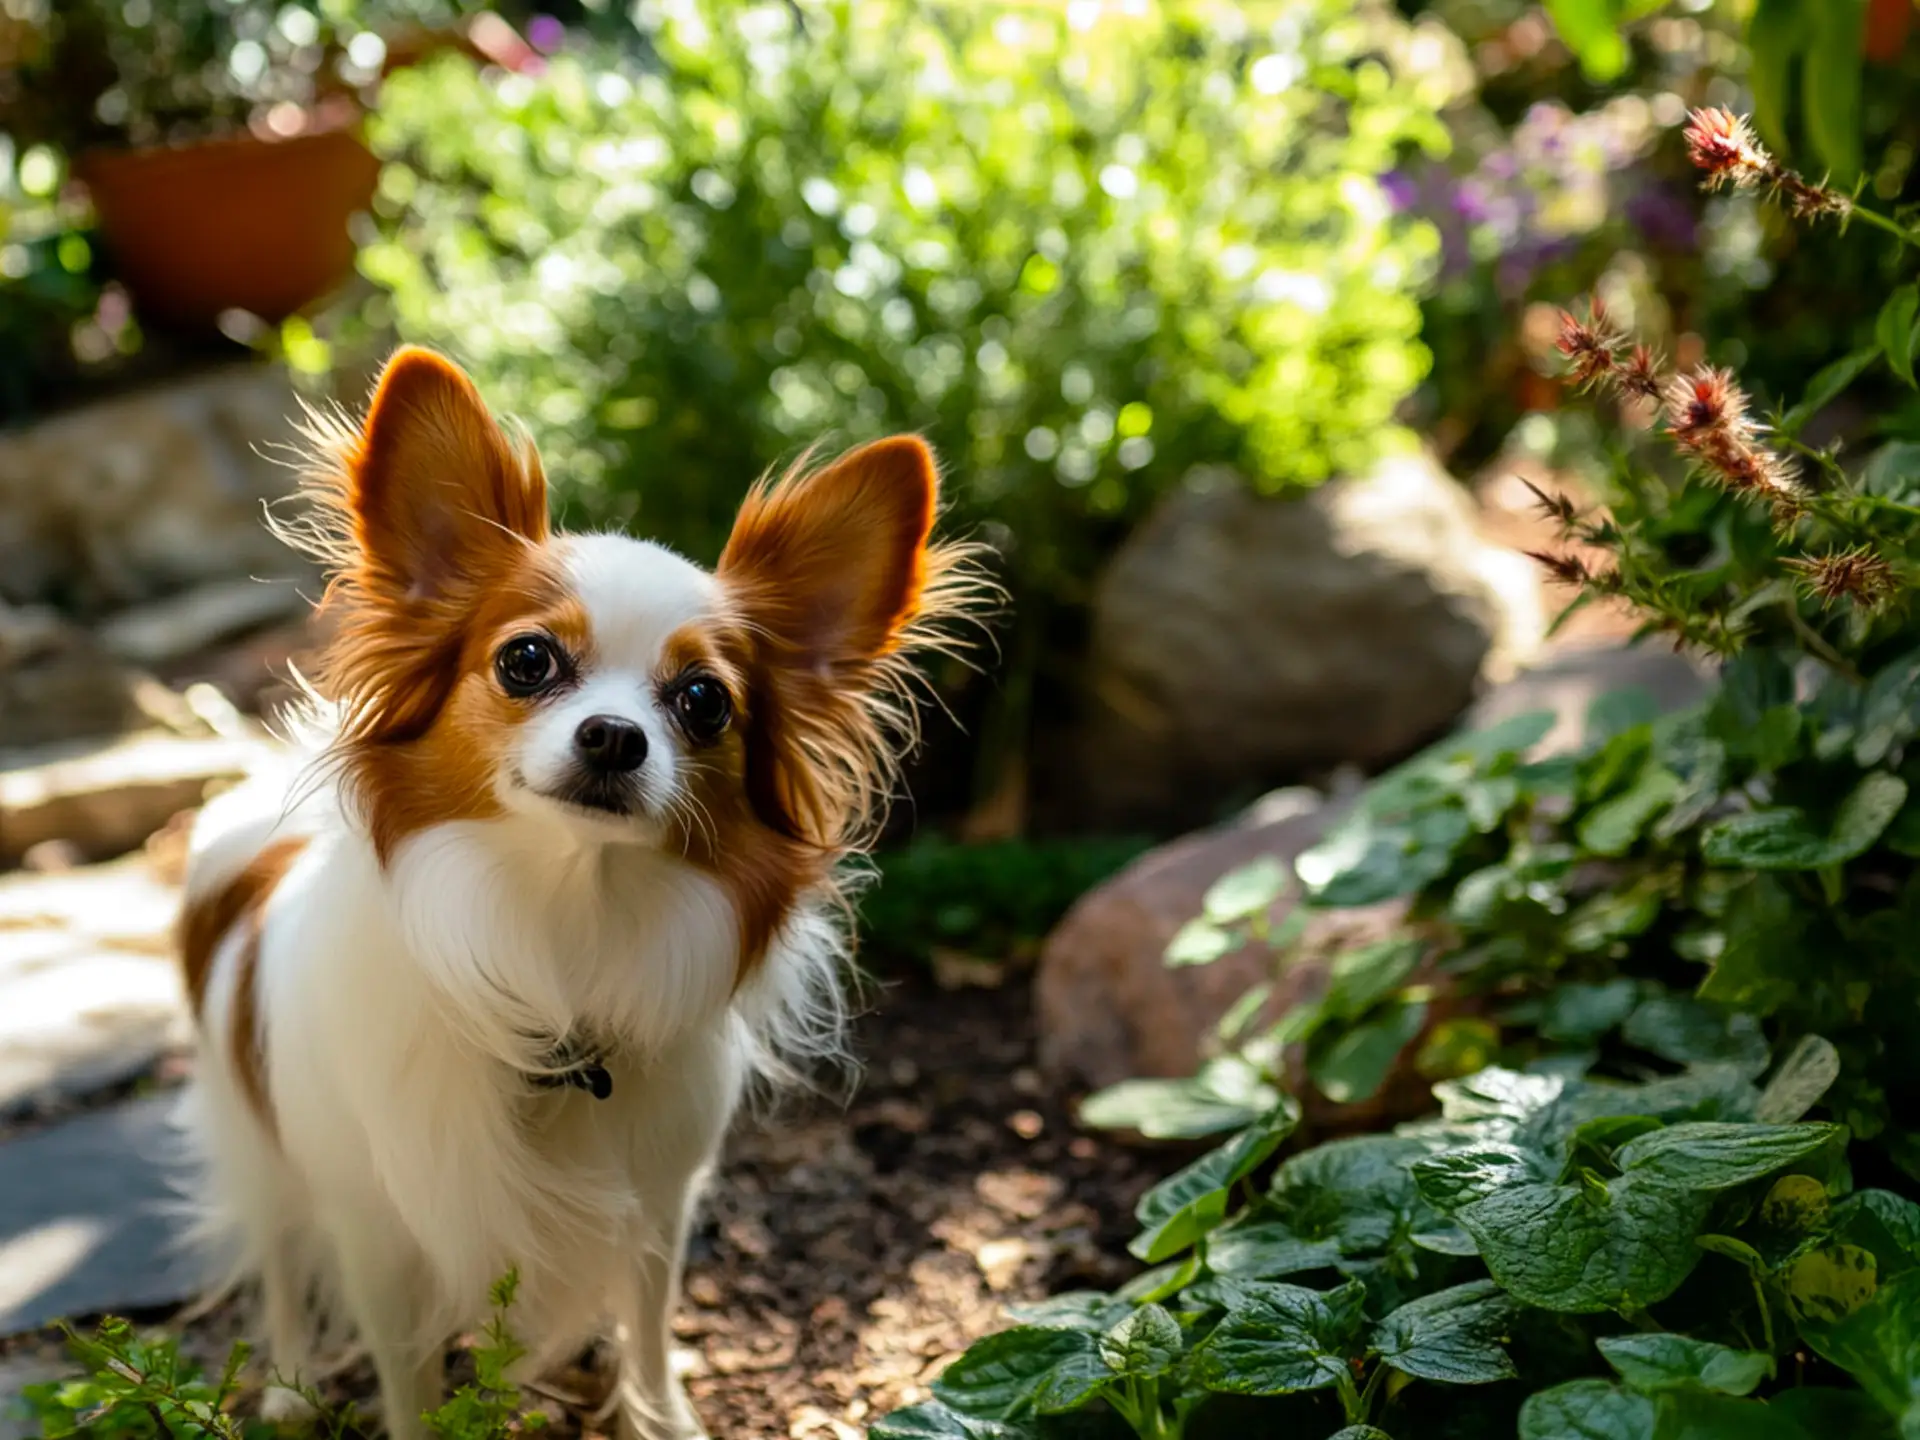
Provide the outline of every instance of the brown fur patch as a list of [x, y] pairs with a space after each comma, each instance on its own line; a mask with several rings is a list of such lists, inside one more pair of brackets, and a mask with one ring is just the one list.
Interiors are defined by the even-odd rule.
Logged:
[[717, 569], [731, 606], [753, 643], [743, 665], [756, 714], [749, 736], [748, 792], [758, 814], [775, 831], [814, 847], [837, 851], [858, 843], [862, 828], [884, 805], [903, 732], [912, 732], [912, 709], [898, 693], [904, 674], [898, 661], [929, 608], [930, 585], [949, 570], [948, 553], [927, 548], [937, 502], [937, 474], [928, 447], [913, 437], [898, 437], [862, 447], [823, 468], [756, 488], [743, 505]]
[[504, 694], [494, 675], [493, 656], [500, 645], [520, 634], [539, 633], [551, 636], [580, 664], [591, 662], [591, 635], [584, 608], [565, 586], [554, 552], [521, 548], [488, 581], [476, 609], [459, 626], [447, 651], [448, 673], [436, 681], [440, 695], [417, 735], [351, 745], [347, 764], [381, 863], [386, 863], [403, 838], [436, 824], [457, 820], [491, 818], [502, 812], [494, 787], [499, 758], [508, 752], [510, 732], [534, 713], [529, 701]]
[[714, 621], [688, 624], [667, 639], [655, 680], [664, 689], [693, 669], [708, 672], [726, 686], [734, 704], [734, 723], [713, 743], [687, 751], [683, 796], [672, 821], [672, 843], [680, 855], [716, 876], [726, 888], [740, 921], [740, 944], [735, 987], [752, 975], [800, 894], [828, 880], [833, 856], [825, 850], [767, 826], [752, 803], [748, 784], [752, 738], [768, 715], [768, 697], [753, 690], [748, 680], [753, 644], [749, 631], [737, 623]]
[[277, 1135], [277, 1120], [272, 1105], [265, 1077], [267, 1037], [259, 1016], [259, 961], [263, 924], [261, 914], [256, 911], [244, 917], [241, 943], [237, 953], [231, 1019], [231, 1056], [235, 1072], [249, 1101], [269, 1133]]
[[236, 1068], [263, 1121], [272, 1129], [273, 1120], [263, 1081], [264, 1039], [258, 1038], [256, 980], [261, 917], [268, 900], [307, 843], [305, 837], [289, 836], [268, 843], [224, 885], [189, 902], [183, 911], [180, 928], [180, 952], [193, 1011], [204, 1026], [205, 997], [211, 982], [214, 957], [222, 941], [238, 927], [245, 927], [233, 994], [233, 1052]]

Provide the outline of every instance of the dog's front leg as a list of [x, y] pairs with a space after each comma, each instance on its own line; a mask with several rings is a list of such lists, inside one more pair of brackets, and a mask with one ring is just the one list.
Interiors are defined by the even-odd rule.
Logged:
[[630, 1440], [706, 1440], [706, 1434], [672, 1366], [672, 1320], [679, 1303], [681, 1269], [693, 1199], [691, 1186], [660, 1211], [651, 1211], [646, 1234], [625, 1262], [624, 1274], [617, 1280], [614, 1301], [615, 1343], [619, 1364], [618, 1400]]
[[426, 1413], [438, 1407], [444, 1398], [445, 1336], [425, 1332], [422, 1326], [426, 1289], [421, 1258], [409, 1243], [398, 1241], [391, 1228], [362, 1217], [360, 1222], [340, 1227], [333, 1236], [339, 1266], [342, 1296], [373, 1363], [379, 1384], [381, 1415], [390, 1440], [427, 1440]]

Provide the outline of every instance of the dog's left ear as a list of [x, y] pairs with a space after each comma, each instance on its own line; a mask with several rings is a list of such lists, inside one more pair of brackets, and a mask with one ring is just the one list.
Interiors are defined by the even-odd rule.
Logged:
[[938, 474], [931, 450], [917, 437], [901, 436], [866, 444], [820, 470], [756, 489], [742, 506], [717, 572], [775, 664], [831, 682], [890, 653], [919, 613], [928, 570], [927, 546], [938, 503]]

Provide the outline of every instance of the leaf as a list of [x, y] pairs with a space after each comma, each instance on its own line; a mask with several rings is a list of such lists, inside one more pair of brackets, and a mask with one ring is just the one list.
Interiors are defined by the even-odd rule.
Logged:
[[1491, 1282], [1482, 1280], [1423, 1296], [1392, 1311], [1377, 1326], [1369, 1343], [1385, 1362], [1401, 1372], [1422, 1379], [1454, 1384], [1488, 1383], [1514, 1377], [1516, 1372], [1503, 1344], [1517, 1307]]
[[1491, 1067], [1472, 1076], [1435, 1085], [1433, 1091], [1446, 1121], [1486, 1130], [1490, 1138], [1501, 1139], [1514, 1127], [1553, 1105], [1562, 1096], [1566, 1083], [1555, 1077], [1527, 1074], [1499, 1067]]
[[1353, 908], [1413, 894], [1446, 873], [1460, 844], [1472, 834], [1470, 822], [1462, 806], [1450, 803], [1417, 813], [1402, 823], [1381, 823], [1362, 813], [1336, 829], [1324, 842], [1302, 853], [1295, 862], [1295, 873], [1307, 889], [1310, 902], [1320, 908]]
[[1843, 1126], [1815, 1124], [1776, 1125], [1699, 1122], [1671, 1126], [1645, 1135], [1623, 1146], [1614, 1157], [1623, 1170], [1676, 1187], [1707, 1191], [1724, 1190], [1763, 1177], [1799, 1160], [1846, 1133]]
[[1839, 1321], [1865, 1307], [1874, 1298], [1878, 1289], [1877, 1260], [1871, 1251], [1854, 1245], [1834, 1244], [1798, 1256], [1787, 1269], [1784, 1282], [1797, 1314], [1805, 1321], [1830, 1323]]
[[1903, 1440], [1920, 1435], [1920, 1270], [1906, 1274], [1879, 1289], [1870, 1300], [1833, 1325], [1802, 1325], [1803, 1336], [1825, 1358], [1845, 1369], [1886, 1411], [1900, 1422]]
[[1130, 1246], [1132, 1254], [1151, 1265], [1190, 1247], [1225, 1219], [1229, 1189], [1264, 1162], [1298, 1123], [1299, 1109], [1290, 1099], [1262, 1121], [1149, 1190], [1136, 1205], [1136, 1218], [1145, 1230]]
[[1758, 0], [1747, 29], [1747, 42], [1750, 54], [1748, 83], [1754, 100], [1754, 120], [1762, 135], [1778, 151], [1786, 148], [1789, 77], [1791, 66], [1804, 44], [1801, 0]]
[[1653, 1401], [1627, 1392], [1604, 1380], [1588, 1379], [1566, 1383], [1530, 1396], [1520, 1409], [1519, 1440], [1653, 1440], [1655, 1417]]
[[1694, 1389], [1664, 1391], [1656, 1400], [1657, 1417], [1655, 1434], [1662, 1440], [1817, 1440], [1788, 1415], [1768, 1403]]
[[1473, 1237], [1492, 1277], [1519, 1302], [1567, 1314], [1645, 1308], [1673, 1293], [1692, 1270], [1702, 1254], [1693, 1242], [1710, 1208], [1705, 1196], [1632, 1175], [1578, 1185], [1527, 1184], [1506, 1187], [1453, 1211], [1455, 1220]]
[[1310, 1240], [1300, 1236], [1290, 1225], [1279, 1221], [1264, 1221], [1215, 1231], [1206, 1240], [1206, 1265], [1212, 1273], [1250, 1279], [1272, 1279], [1328, 1267], [1341, 1258], [1340, 1245], [1333, 1239]]
[[1440, 1228], [1440, 1217], [1421, 1197], [1407, 1165], [1431, 1149], [1420, 1141], [1393, 1135], [1371, 1135], [1328, 1142], [1286, 1160], [1275, 1174], [1266, 1208], [1304, 1240], [1336, 1242], [1343, 1258], [1378, 1256], [1401, 1244], [1410, 1233]]
[[1808, 910], [1791, 891], [1789, 881], [1767, 873], [1748, 876], [1731, 895], [1723, 922], [1723, 944], [1711, 970], [1697, 992], [1698, 999], [1764, 1016], [1791, 999], [1800, 987], [1809, 958], [1804, 947], [1809, 926]]
[[1591, 853], [1606, 856], [1623, 855], [1647, 828], [1673, 801], [1682, 789], [1680, 778], [1671, 771], [1659, 766], [1649, 766], [1628, 790], [1598, 805], [1581, 820], [1577, 833], [1580, 844]]
[[1851, 187], [1861, 171], [1861, 120], [1863, 0], [1823, 0], [1804, 9], [1811, 27], [1811, 42], [1805, 54], [1802, 79], [1807, 125], [1814, 149], [1836, 185]]
[[[1803, 426], [1837, 397], [1880, 357], [1881, 352], [1878, 344], [1857, 350], [1827, 365], [1815, 374], [1799, 403], [1790, 408], [1781, 419], [1779, 430], [1789, 436], [1796, 435]], [[1763, 8], [1768, 0], [1762, 0]]]
[[1080, 1331], [1038, 1326], [1017, 1326], [980, 1339], [933, 1382], [934, 1396], [950, 1409], [978, 1419], [1012, 1420], [1032, 1412], [1035, 1400], [1047, 1386], [1055, 1368], [1097, 1356], [1095, 1337]]
[[1193, 1378], [1206, 1390], [1252, 1395], [1277, 1395], [1317, 1389], [1336, 1384], [1348, 1373], [1348, 1353], [1360, 1321], [1365, 1292], [1360, 1281], [1350, 1281], [1337, 1290], [1323, 1293], [1280, 1283], [1252, 1282], [1242, 1287], [1243, 1299], [1193, 1352]]
[[1840, 1070], [1839, 1055], [1832, 1043], [1817, 1035], [1806, 1035], [1799, 1040], [1767, 1084], [1761, 1095], [1757, 1118], [1769, 1124], [1786, 1124], [1800, 1119], [1820, 1101], [1838, 1077]]
[[1830, 832], [1824, 834], [1812, 827], [1803, 811], [1782, 807], [1733, 816], [1710, 827], [1703, 837], [1702, 852], [1709, 864], [1767, 870], [1812, 870], [1838, 864], [1862, 854], [1876, 841], [1905, 803], [1908, 789], [1905, 781], [1887, 772], [1867, 774], [1841, 804]]
[[1826, 1228], [1831, 1212], [1831, 1203], [1825, 1183], [1806, 1174], [1789, 1174], [1781, 1177], [1771, 1186], [1760, 1207], [1760, 1220], [1764, 1227], [1783, 1234], [1806, 1234]]
[[1638, 984], [1629, 977], [1596, 984], [1569, 983], [1558, 986], [1546, 997], [1539, 1022], [1540, 1034], [1559, 1043], [1578, 1045], [1592, 1042], [1623, 1022], [1634, 1009], [1639, 992]]
[[1882, 307], [1876, 325], [1876, 339], [1895, 374], [1910, 387], [1916, 384], [1913, 363], [1913, 344], [1916, 313], [1920, 311], [1920, 290], [1910, 283], [1896, 288]]
[[1678, 1335], [1661, 1333], [1605, 1337], [1596, 1342], [1601, 1353], [1630, 1387], [1643, 1393], [1694, 1386], [1732, 1396], [1748, 1396], [1772, 1368], [1769, 1356]]
[[1249, 864], [1230, 872], [1213, 883], [1204, 896], [1202, 904], [1205, 918], [1217, 925], [1227, 925], [1264, 913], [1286, 892], [1289, 873], [1279, 860], [1272, 856], [1262, 856]]
[[1645, 884], [1621, 891], [1602, 890], [1584, 902], [1568, 917], [1563, 930], [1563, 940], [1569, 950], [1578, 954], [1601, 952], [1620, 941], [1643, 933], [1661, 915], [1663, 895], [1657, 887]]
[[1799, 1426], [1809, 1440], [1899, 1440], [1893, 1423], [1870, 1397], [1858, 1390], [1813, 1386], [1802, 1386], [1780, 1392], [1768, 1402], [1770, 1409]]
[[1742, 1266], [1755, 1276], [1765, 1274], [1769, 1268], [1761, 1255], [1749, 1245], [1733, 1237], [1714, 1234], [1705, 1234], [1697, 1237], [1695, 1242], [1702, 1250], [1723, 1256]]
[[1039, 1415], [1055, 1415], [1082, 1409], [1097, 1397], [1114, 1378], [1098, 1350], [1090, 1350], [1065, 1357], [1048, 1371], [1035, 1391], [1032, 1400], [1033, 1412]]
[[1605, 1116], [1580, 1124], [1566, 1140], [1567, 1160], [1560, 1178], [1564, 1182], [1577, 1173], [1578, 1167], [1600, 1165], [1609, 1170], [1616, 1168], [1614, 1151], [1642, 1135], [1662, 1128], [1662, 1122], [1652, 1116]]
[[1379, 1017], [1346, 1032], [1322, 1054], [1309, 1058], [1309, 1073], [1320, 1090], [1335, 1103], [1344, 1104], [1367, 1100], [1378, 1092], [1405, 1046], [1418, 1036], [1426, 1023], [1427, 1007], [1424, 1001], [1390, 1003], [1381, 1009]]
[[1135, 1130], [1150, 1139], [1195, 1139], [1245, 1127], [1270, 1112], [1283, 1097], [1256, 1067], [1236, 1057], [1223, 1057], [1204, 1066], [1199, 1074], [1181, 1079], [1144, 1079], [1124, 1081], [1086, 1098], [1079, 1110], [1081, 1123], [1096, 1129]]
[[1424, 947], [1419, 940], [1409, 937], [1396, 937], [1348, 950], [1335, 957], [1330, 968], [1328, 989], [1322, 1003], [1325, 1010], [1340, 1018], [1358, 1018], [1407, 979], [1419, 963]]
[[1560, 37], [1577, 59], [1582, 70], [1590, 82], [1603, 83], [1613, 80], [1625, 70], [1629, 54], [1626, 41], [1617, 28], [1612, 5], [1606, 0], [1548, 0], [1545, 7]]
[[1186, 1345], [1180, 1326], [1164, 1308], [1155, 1303], [1142, 1306], [1117, 1324], [1099, 1340], [1099, 1356], [1113, 1373], [1124, 1377], [1153, 1378], [1165, 1373], [1178, 1361]]
[[1035, 1432], [1028, 1427], [960, 1415], [939, 1402], [931, 1402], [895, 1412], [875, 1422], [868, 1432], [869, 1440], [1034, 1440]]
[[1661, 995], [1649, 998], [1639, 1005], [1623, 1026], [1623, 1036], [1629, 1043], [1677, 1064], [1731, 1064], [1750, 1074], [1759, 1074], [1769, 1062], [1768, 1046], [1758, 1023], [1752, 1016], [1728, 1013], [1685, 996]]
[[1164, 963], [1171, 968], [1209, 965], [1229, 953], [1236, 947], [1235, 937], [1205, 916], [1186, 921], [1174, 935], [1164, 951]]
[[1096, 1290], [1061, 1293], [1033, 1303], [1008, 1307], [1008, 1314], [1016, 1321], [1029, 1325], [1079, 1330], [1097, 1334], [1105, 1331], [1132, 1311], [1133, 1306], [1111, 1295]]
[[1450, 1150], [1416, 1161], [1410, 1168], [1422, 1196], [1437, 1209], [1449, 1213], [1510, 1187], [1542, 1183], [1552, 1179], [1546, 1168], [1534, 1154], [1510, 1145], [1490, 1143], [1462, 1149]]
[[1833, 1233], [1875, 1255], [1877, 1276], [1888, 1278], [1920, 1265], [1920, 1204], [1885, 1190], [1864, 1190], [1847, 1197], [1832, 1208], [1831, 1219]]
[[1197, 1251], [1190, 1252], [1177, 1261], [1153, 1267], [1136, 1276], [1114, 1292], [1114, 1299], [1132, 1304], [1158, 1303], [1170, 1299], [1193, 1283], [1200, 1270], [1200, 1257]]

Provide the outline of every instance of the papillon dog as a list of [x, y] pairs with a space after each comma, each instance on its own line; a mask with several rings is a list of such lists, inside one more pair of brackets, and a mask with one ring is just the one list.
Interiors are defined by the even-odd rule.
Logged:
[[690, 1215], [742, 1093], [758, 1079], [791, 1079], [841, 1046], [846, 859], [871, 831], [910, 735], [915, 654], [948, 646], [982, 590], [967, 547], [934, 542], [937, 467], [920, 439], [891, 437], [752, 489], [713, 572], [653, 542], [550, 530], [544, 470], [529, 441], [497, 423], [470, 378], [439, 354], [410, 347], [387, 364], [362, 423], [311, 415], [308, 517], [285, 529], [328, 569], [321, 657], [291, 727], [295, 758], [209, 802], [192, 836], [181, 943], [199, 1030], [199, 1060], [181, 1111], [195, 1151], [197, 1236], [223, 1263], [220, 1279], [255, 1291], [275, 1382], [262, 1403], [269, 1416], [295, 1414], [323, 1342], [348, 1334], [372, 1357], [389, 1434], [415, 1440], [442, 1394], [446, 1342], [487, 1313], [490, 1286], [510, 1269], [520, 1277], [510, 1323], [537, 1367], [598, 1340], [610, 1341], [619, 1372], [613, 1402], [641, 1440], [684, 1440], [704, 1434], [671, 1362], [671, 1327]]

